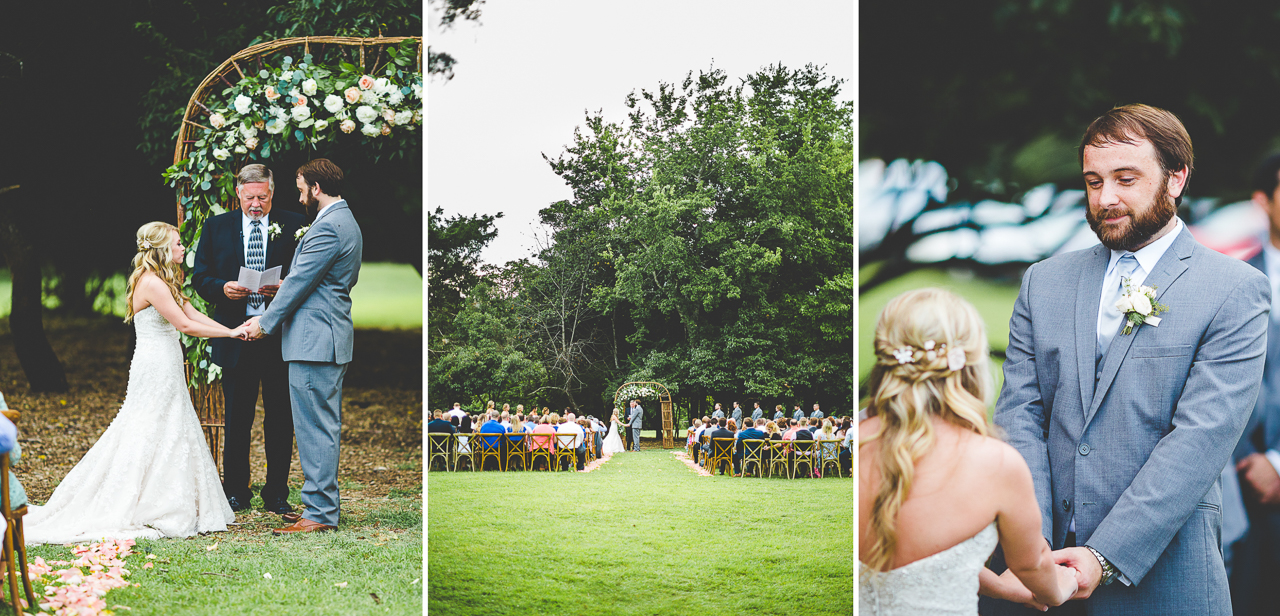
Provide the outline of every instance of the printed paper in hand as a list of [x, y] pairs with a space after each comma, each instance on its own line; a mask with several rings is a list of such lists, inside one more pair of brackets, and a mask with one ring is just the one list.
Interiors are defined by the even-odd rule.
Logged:
[[237, 282], [239, 286], [246, 288], [253, 292], [264, 286], [271, 286], [280, 284], [280, 274], [282, 270], [282, 266], [277, 266], [262, 272], [247, 268], [242, 266], [239, 272], [239, 276]]

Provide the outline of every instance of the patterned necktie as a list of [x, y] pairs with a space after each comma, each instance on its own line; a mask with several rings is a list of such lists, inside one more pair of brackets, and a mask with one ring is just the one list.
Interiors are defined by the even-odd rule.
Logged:
[[1098, 362], [1106, 353], [1110, 344], [1117, 333], [1125, 317], [1115, 306], [1119, 301], [1124, 288], [1124, 281], [1132, 276], [1138, 265], [1136, 258], [1133, 253], [1123, 255], [1117, 265], [1118, 275], [1114, 285], [1110, 290], [1109, 296], [1104, 303], [1102, 317], [1098, 334]]
[[[248, 250], [246, 254], [246, 267], [260, 272], [264, 270], [265, 264], [265, 246], [263, 240], [261, 228], [261, 221], [254, 219], [251, 223], [252, 227], [248, 244]], [[264, 301], [263, 295], [256, 293], [249, 293], [248, 302], [251, 307], [258, 308], [262, 306]]]

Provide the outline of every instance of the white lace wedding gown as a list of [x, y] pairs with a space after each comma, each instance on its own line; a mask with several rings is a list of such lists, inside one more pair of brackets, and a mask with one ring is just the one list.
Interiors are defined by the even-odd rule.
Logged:
[[618, 421], [611, 421], [610, 428], [604, 440], [602, 449], [605, 456], [625, 451], [625, 447], [619, 433]]
[[178, 332], [151, 306], [134, 315], [137, 340], [124, 402], [109, 427], [57, 487], [45, 506], [31, 506], [25, 518], [25, 536], [27, 544], [84, 542], [104, 539], [183, 537], [210, 531], [224, 531], [235, 518], [226, 498], [184, 381], [183, 358]]
[[997, 526], [994, 521], [975, 536], [945, 550], [887, 572], [868, 572], [860, 562], [859, 601], [859, 614], [866, 616], [876, 615], [885, 616], [976, 616], [978, 612], [979, 573], [998, 542]]

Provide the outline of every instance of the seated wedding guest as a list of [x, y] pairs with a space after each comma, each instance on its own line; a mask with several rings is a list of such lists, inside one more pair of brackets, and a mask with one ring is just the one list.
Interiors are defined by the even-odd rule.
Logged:
[[695, 431], [694, 436], [694, 441], [697, 445], [694, 450], [694, 459], [695, 463], [702, 464], [702, 455], [704, 448], [702, 445], [702, 436], [710, 430], [711, 421], [710, 417], [704, 416], [700, 421], [698, 426]]
[[512, 426], [510, 408], [510, 404], [504, 404], [502, 410], [500, 417], [500, 423], [511, 432]]
[[705, 467], [705, 462], [710, 454], [710, 434], [718, 428], [718, 422], [722, 420], [712, 417], [704, 422], [703, 434], [699, 438], [706, 437], [701, 447], [701, 454]]
[[580, 426], [574, 421], [572, 413], [567, 413], [557, 428], [557, 449], [574, 448], [576, 455], [576, 464], [577, 470], [582, 470], [585, 456], [584, 439], [584, 434]]
[[[537, 424], [525, 438], [528, 450], [530, 451], [541, 450], [554, 452], [555, 448], [555, 437], [556, 431], [550, 422], [550, 417], [543, 415]], [[539, 436], [544, 434], [549, 436]]]
[[[760, 469], [756, 468], [751, 469], [743, 468], [742, 463], [747, 450], [748, 445], [743, 443], [744, 440], [763, 439], [767, 438], [765, 431], [764, 433], [765, 420], [762, 418], [755, 420], [754, 426], [749, 427], [739, 432], [735, 443], [734, 458], [734, 472], [735, 476], [750, 476], [750, 472], [753, 470], [760, 475]], [[759, 443], [749, 445], [754, 448], [758, 448], [763, 445]]]
[[814, 440], [834, 440], [838, 438], [833, 427], [831, 420], [828, 418], [822, 420], [821, 428], [818, 433], [814, 434]]
[[[919, 289], [895, 297], [882, 311], [875, 329], [875, 364], [867, 383], [871, 394], [867, 419], [859, 424], [859, 611], [867, 613], [932, 613], [938, 605], [952, 606], [959, 613], [977, 614], [977, 594], [998, 591], [1005, 597], [1020, 589], [1018, 603], [1055, 606], [1064, 602], [1079, 589], [1075, 569], [1057, 566], [1051, 546], [1042, 534], [1041, 515], [1027, 464], [1014, 448], [988, 435], [987, 403], [991, 388], [987, 337], [982, 319], [969, 302], [940, 289]], [[1002, 547], [1010, 569], [999, 577], [983, 566], [998, 542]], [[927, 560], [928, 568], [913, 567], [908, 576], [899, 570], [903, 565]], [[928, 353], [945, 343], [947, 353]]]
[[696, 441], [695, 436], [698, 430], [701, 426], [701, 420], [696, 418], [695, 418], [690, 426], [686, 429], [686, 449], [692, 448]]
[[[487, 420], [480, 426], [479, 433], [490, 434], [505, 434], [509, 430], [498, 421], [499, 417], [497, 411], [491, 409], [481, 416]], [[506, 438], [499, 436], [484, 436], [483, 439], [487, 448], [498, 448], [500, 457], [505, 457], [506, 452], [505, 443]], [[480, 470], [488, 470], [493, 464], [499, 462], [488, 457], [485, 462], [485, 467]], [[497, 468], [501, 469], [500, 462]]]
[[794, 419], [794, 418], [789, 421], [790, 428], [783, 433], [783, 440], [794, 440], [795, 434], [800, 428], [800, 420]]
[[592, 416], [594, 436], [594, 444], [596, 451], [596, 458], [603, 458], [603, 444], [608, 428], [598, 417]]
[[427, 433], [447, 433], [451, 434], [457, 431], [450, 422], [443, 419], [443, 412], [439, 409], [433, 410], [433, 419], [427, 423]]
[[448, 414], [450, 418], [457, 417], [459, 418], [467, 413], [461, 409], [460, 403], [454, 402], [452, 407]]
[[[734, 433], [732, 430], [733, 425], [732, 420], [727, 420], [722, 417], [713, 422], [714, 429], [710, 434], [711, 439], [720, 438], [734, 438]], [[722, 461], [719, 468], [722, 475], [731, 472], [732, 468], [727, 468], [727, 463]], [[718, 469], [707, 469], [713, 473]]]
[[848, 430], [843, 440], [840, 455], [840, 464], [843, 472], [852, 474], [852, 449], [855, 438], [856, 432], [852, 430]]

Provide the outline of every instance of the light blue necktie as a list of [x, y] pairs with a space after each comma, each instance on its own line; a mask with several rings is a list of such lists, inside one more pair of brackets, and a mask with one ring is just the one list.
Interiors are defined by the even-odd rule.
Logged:
[[1136, 258], [1131, 252], [1122, 256], [1117, 265], [1118, 276], [1114, 286], [1110, 290], [1109, 296], [1103, 305], [1102, 312], [1103, 316], [1098, 333], [1098, 349], [1097, 358], [1098, 362], [1106, 353], [1110, 344], [1117, 333], [1125, 317], [1115, 306], [1122, 296], [1125, 281], [1132, 276], [1138, 265]]
[[[246, 255], [246, 267], [261, 272], [265, 267], [265, 248], [261, 228], [261, 221], [254, 219], [251, 223], [252, 227]], [[251, 307], [258, 308], [262, 306], [264, 301], [263, 295], [256, 293], [249, 293], [248, 302]]]

